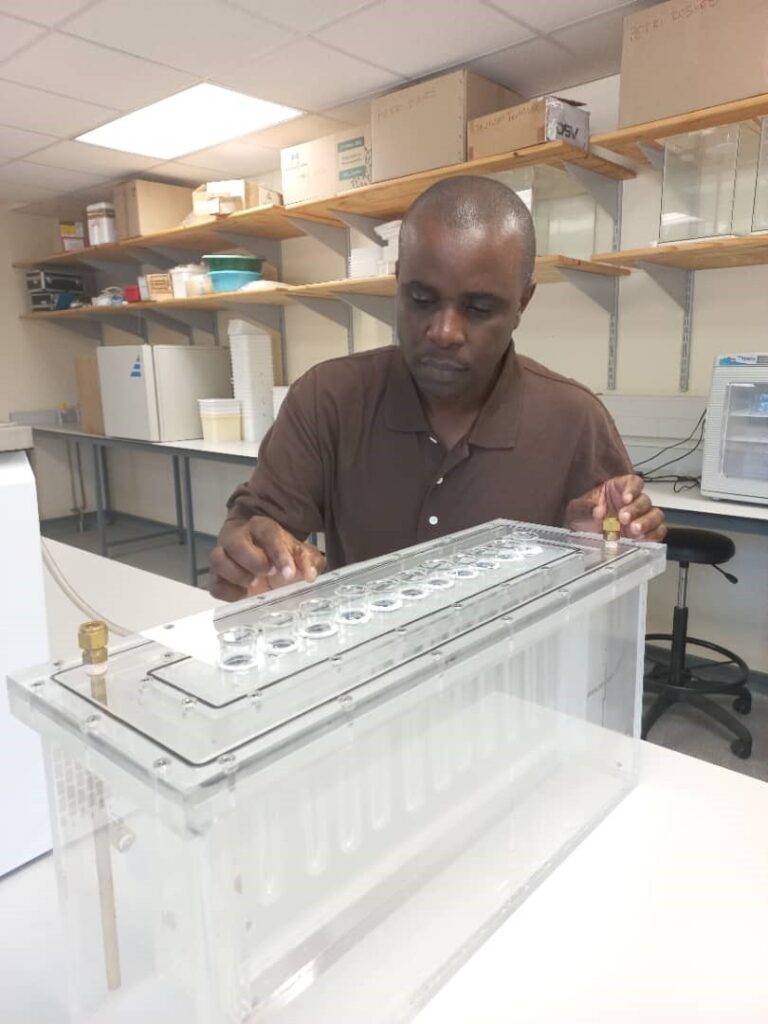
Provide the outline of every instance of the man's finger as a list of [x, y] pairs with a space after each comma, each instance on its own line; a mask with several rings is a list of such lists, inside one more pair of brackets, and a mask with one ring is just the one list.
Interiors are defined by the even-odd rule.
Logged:
[[[661, 510], [657, 508], [651, 508], [647, 514], [638, 518], [631, 523], [629, 529], [629, 535], [634, 539], [641, 539], [645, 540], [656, 539], [660, 539], [655, 536], [664, 523], [664, 516]], [[662, 536], [666, 534], [666, 529], [665, 527]]]
[[252, 539], [263, 551], [268, 561], [268, 565], [263, 572], [267, 573], [270, 566], [274, 566], [283, 580], [288, 581], [295, 579], [296, 575], [296, 567], [293, 556], [295, 542], [294, 538], [273, 521], [262, 517], [255, 517], [249, 521], [249, 530]]
[[245, 588], [240, 587], [212, 574], [209, 584], [209, 591], [214, 598], [230, 602], [241, 600], [246, 596], [246, 592]]
[[325, 570], [326, 560], [320, 551], [312, 545], [302, 544], [297, 547], [295, 555], [297, 570], [303, 579], [308, 582], [312, 582]]
[[634, 525], [634, 522], [647, 513], [652, 508], [652, 504], [648, 495], [643, 493], [633, 501], [620, 510], [618, 517], [623, 526]]
[[250, 534], [249, 527], [245, 524], [239, 524], [237, 528], [222, 533], [221, 546], [229, 559], [246, 572], [252, 579], [264, 575], [269, 571], [270, 565], [268, 557], [260, 545], [256, 544]]
[[211, 574], [240, 588], [246, 588], [252, 581], [254, 576], [229, 556], [222, 546], [217, 546], [211, 554], [209, 562]]

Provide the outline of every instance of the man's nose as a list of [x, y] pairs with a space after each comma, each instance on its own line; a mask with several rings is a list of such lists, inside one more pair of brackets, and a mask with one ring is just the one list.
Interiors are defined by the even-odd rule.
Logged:
[[456, 309], [449, 306], [440, 309], [430, 320], [427, 332], [427, 339], [437, 346], [443, 348], [447, 348], [460, 345], [465, 341], [464, 319]]

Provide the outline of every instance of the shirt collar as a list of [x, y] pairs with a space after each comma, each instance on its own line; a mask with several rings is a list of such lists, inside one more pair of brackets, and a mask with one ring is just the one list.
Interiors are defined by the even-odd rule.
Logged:
[[[514, 448], [517, 437], [523, 398], [523, 372], [511, 344], [504, 359], [499, 376], [467, 439], [469, 444], [487, 448]], [[421, 404], [415, 384], [399, 349], [390, 364], [384, 400], [386, 427], [398, 432], [431, 433], [431, 429]]]

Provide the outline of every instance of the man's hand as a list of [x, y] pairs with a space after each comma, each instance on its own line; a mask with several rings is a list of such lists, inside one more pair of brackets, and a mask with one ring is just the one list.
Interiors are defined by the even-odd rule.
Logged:
[[245, 522], [227, 522], [219, 535], [219, 544], [212, 553], [210, 560], [210, 593], [220, 599], [233, 601], [264, 592], [289, 583], [301, 581], [312, 582], [326, 569], [326, 559], [315, 546], [301, 542], [270, 518], [257, 516]]
[[638, 475], [626, 475], [608, 480], [581, 497], [571, 501], [566, 508], [565, 524], [568, 528], [580, 531], [601, 532], [603, 519], [608, 516], [618, 517], [622, 527], [622, 535], [635, 540], [662, 542], [667, 533], [663, 512], [652, 505], [650, 498], [643, 492], [644, 482]]

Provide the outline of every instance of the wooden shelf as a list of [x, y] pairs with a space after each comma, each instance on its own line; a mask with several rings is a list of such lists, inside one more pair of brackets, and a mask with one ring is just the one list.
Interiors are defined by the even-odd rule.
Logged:
[[586, 260], [560, 255], [537, 256], [536, 262], [535, 279], [538, 284], [560, 283], [566, 280], [559, 272], [563, 269], [610, 277], [629, 275], [629, 270], [619, 265], [602, 262], [596, 256], [594, 260]]
[[382, 275], [373, 277], [351, 278], [313, 284], [296, 286], [291, 288], [291, 293], [306, 297], [328, 298], [344, 294], [352, 294], [385, 297], [393, 297], [396, 293], [396, 280], [394, 275]]
[[636, 266], [640, 261], [688, 270], [707, 270], [768, 264], [768, 234], [661, 245], [654, 247], [599, 254], [595, 255], [594, 260], [609, 264], [616, 264], [627, 267]]
[[565, 160], [612, 179], [617, 180], [634, 178], [635, 172], [621, 165], [563, 142], [547, 142], [499, 155], [433, 169], [404, 177], [381, 182], [351, 190], [331, 198], [292, 205], [287, 210], [299, 216], [330, 215], [336, 210], [379, 218], [395, 218], [401, 216], [417, 196], [435, 182], [459, 175], [471, 174], [484, 175], [535, 165], [561, 165]]
[[[219, 252], [236, 248], [236, 244], [223, 235], [227, 231], [245, 235], [279, 241], [303, 236], [304, 232], [290, 221], [285, 206], [262, 206], [220, 218], [212, 218], [202, 224], [124, 240], [118, 243], [90, 247], [71, 253], [59, 253], [36, 260], [15, 263], [16, 268], [27, 269], [55, 265], [79, 266], [98, 261], [142, 263], [142, 250], [170, 248], [195, 253]], [[331, 218], [317, 215], [311, 219], [331, 220]]]
[[87, 306], [74, 309], [54, 311], [45, 311], [23, 314], [22, 319], [35, 321], [77, 319], [135, 315], [144, 311], [182, 310], [213, 311], [228, 309], [233, 305], [272, 305], [285, 306], [291, 303], [289, 286], [282, 285], [275, 288], [246, 292], [213, 293], [209, 295], [185, 299], [175, 299], [158, 302], [142, 302], [105, 306]]
[[[394, 297], [396, 293], [396, 279], [392, 274], [373, 277], [344, 279], [307, 285], [292, 286], [281, 284], [275, 287], [257, 291], [218, 293], [187, 299], [175, 299], [159, 302], [142, 302], [105, 306], [88, 306], [67, 310], [26, 313], [21, 318], [36, 321], [49, 320], [72, 320], [134, 315], [143, 311], [183, 310], [214, 311], [229, 309], [234, 305], [274, 305], [283, 306], [291, 304], [294, 297], [334, 298], [344, 294], [383, 297]], [[556, 255], [536, 258], [536, 281], [541, 284], [555, 283], [565, 280], [558, 271], [567, 269], [608, 276], [627, 275], [630, 271], [614, 262], [597, 262]]]
[[638, 147], [638, 143], [653, 145], [666, 138], [684, 133], [741, 122], [768, 115], [768, 93], [654, 121], [592, 136], [591, 144], [640, 162], [647, 162], [646, 158]]
[[[352, 294], [388, 297], [396, 295], [396, 281], [394, 275], [384, 275], [375, 277], [353, 278], [291, 287], [290, 293], [308, 297], [331, 297], [342, 294]], [[628, 269], [614, 263], [603, 263], [559, 255], [537, 257], [536, 263], [535, 278], [538, 284], [560, 283], [566, 280], [559, 272], [563, 269], [573, 270], [612, 277], [630, 274]]]
[[58, 253], [14, 264], [17, 268], [30, 269], [42, 266], [81, 266], [101, 262], [142, 263], [142, 250], [173, 249], [189, 253], [219, 252], [235, 248], [237, 244], [225, 235], [233, 234], [279, 241], [301, 237], [306, 233], [292, 219], [299, 218], [338, 225], [342, 223], [334, 216], [334, 209], [380, 218], [399, 217], [419, 194], [436, 181], [461, 174], [487, 174], [539, 164], [560, 165], [566, 160], [612, 179], [632, 178], [635, 172], [593, 153], [587, 153], [565, 142], [548, 142], [520, 150], [378, 183], [325, 199], [286, 207], [268, 205], [209, 220], [201, 224], [66, 253]]

